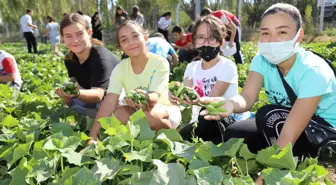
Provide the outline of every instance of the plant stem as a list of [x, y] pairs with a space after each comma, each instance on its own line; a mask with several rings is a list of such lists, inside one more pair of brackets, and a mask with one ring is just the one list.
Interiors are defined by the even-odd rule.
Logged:
[[246, 170], [246, 175], [250, 174], [249, 173], [248, 168], [247, 160], [245, 160]]
[[142, 173], [143, 171], [143, 163], [144, 162], [140, 161], [140, 165], [141, 169], [140, 169]]
[[63, 156], [61, 154], [60, 158], [61, 156], [61, 167], [62, 173], [64, 171], [63, 160]]
[[240, 166], [238, 163], [238, 162], [236, 157], [232, 159], [235, 161], [235, 165], [236, 164], [240, 174], [243, 175], [244, 175]]

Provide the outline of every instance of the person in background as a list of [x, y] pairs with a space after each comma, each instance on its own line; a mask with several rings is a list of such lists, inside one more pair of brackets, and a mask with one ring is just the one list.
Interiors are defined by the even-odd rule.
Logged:
[[44, 35], [48, 37], [49, 37], [50, 41], [51, 46], [52, 44], [53, 51], [55, 55], [59, 55], [59, 47], [60, 41], [59, 28], [59, 24], [53, 21], [55, 20], [50, 16], [47, 16], [47, 19], [48, 23], [46, 25], [46, 30]]
[[130, 19], [136, 22], [142, 26], [143, 26], [144, 20], [144, 18], [143, 13], [142, 15], [138, 6], [133, 6], [132, 10], [132, 14], [130, 15]]
[[233, 56], [237, 64], [242, 64], [244, 63], [242, 55], [240, 51], [240, 22], [238, 18], [233, 14], [230, 12], [225, 10], [221, 10], [213, 11], [208, 8], [206, 8], [201, 11], [200, 15], [202, 16], [206, 16], [210, 14], [220, 19], [225, 26], [227, 27], [228, 31], [228, 37], [226, 37], [226, 41], [229, 41], [229, 48], [236, 47], [236, 52]]
[[158, 32], [162, 33], [167, 41], [168, 42], [169, 42], [168, 29], [172, 22], [171, 17], [171, 12], [167, 12], [163, 14], [160, 18], [158, 22]]
[[[133, 21], [127, 21], [118, 27], [117, 32], [117, 39], [120, 47], [130, 58], [125, 59], [113, 70], [110, 83], [107, 94], [99, 110], [95, 121], [90, 131], [91, 143], [98, 139], [98, 135], [100, 127], [99, 119], [113, 115], [124, 124], [126, 124], [132, 114], [141, 108], [146, 116], [150, 128], [156, 131], [165, 128], [177, 128], [181, 120], [181, 114], [179, 107], [171, 105], [168, 99], [169, 69], [169, 64], [165, 58], [147, 51], [146, 42], [148, 38], [146, 31], [137, 23]], [[129, 99], [124, 100], [127, 105], [118, 105], [118, 100], [121, 93], [123, 88], [126, 94], [133, 90], [145, 95], [148, 105], [143, 105]]]
[[175, 26], [172, 30], [175, 40], [175, 44], [172, 43], [173, 47], [176, 49], [178, 49], [178, 54], [180, 61], [182, 61], [191, 62], [193, 58], [197, 56], [197, 53], [196, 53], [192, 43], [192, 33], [190, 33], [186, 34], [182, 28], [178, 26]]
[[35, 55], [37, 52], [37, 42], [35, 37], [33, 33], [37, 26], [33, 24], [32, 23], [33, 10], [29, 9], [27, 9], [26, 12], [27, 13], [20, 18], [20, 23], [21, 29], [25, 38], [27, 42], [28, 50], [29, 53], [32, 53], [32, 46], [34, 51]]
[[147, 44], [148, 50], [149, 52], [154, 53], [160, 55], [168, 60], [168, 61], [172, 66], [176, 66], [178, 63], [179, 62], [178, 57], [175, 51], [171, 45], [166, 41], [163, 35], [163, 34], [156, 32], [158, 33], [153, 34], [153, 36], [147, 40]]
[[129, 20], [129, 16], [127, 12], [120, 6], [118, 6], [116, 7], [115, 22], [117, 25], [118, 26], [125, 22], [125, 21]]
[[193, 21], [191, 25], [190, 24], [187, 31], [189, 32], [187, 33], [192, 33], [194, 25], [195, 25], [195, 21], [194, 23]]
[[77, 13], [83, 16], [88, 23], [90, 28], [91, 30], [92, 28], [91, 21], [92, 21], [90, 16], [89, 16], [85, 14], [81, 11], [79, 11], [81, 10], [77, 11]]
[[[218, 96], [226, 98], [231, 98], [238, 94], [238, 76], [237, 67], [234, 62], [220, 55], [220, 47], [223, 43], [226, 35], [226, 28], [215, 16], [205, 16], [196, 22], [192, 33], [194, 36], [192, 41], [201, 58], [200, 60], [194, 61], [188, 64], [187, 69], [185, 70], [183, 83], [186, 86], [193, 89], [197, 92], [199, 97], [216, 97]], [[205, 141], [211, 141], [217, 144], [223, 141], [222, 140], [220, 129], [229, 125], [235, 122], [232, 116], [220, 121], [221, 122], [205, 120], [204, 117], [198, 115], [201, 110], [197, 101], [193, 102], [188, 100], [185, 103], [193, 105], [192, 123], [186, 126], [179, 131], [184, 140], [192, 141], [193, 135], [203, 139]], [[181, 102], [180, 99], [171, 95], [170, 98], [172, 104], [177, 104]], [[196, 122], [198, 127], [193, 131]]]
[[78, 84], [78, 94], [66, 94], [63, 90], [59, 89], [56, 90], [56, 94], [60, 96], [67, 105], [83, 116], [95, 117], [100, 103], [105, 95], [109, 82], [115, 79], [110, 79], [111, 72], [120, 61], [112, 52], [105, 48], [101, 42], [96, 39], [91, 39], [92, 32], [88, 23], [82, 15], [76, 13], [72, 13], [63, 19], [60, 25], [60, 32], [65, 45], [70, 51], [65, 58], [65, 65], [68, 71], [69, 78], [75, 78]]
[[15, 59], [12, 55], [2, 50], [0, 50], [0, 84], [7, 84], [12, 88], [19, 91], [20, 90], [22, 85], [22, 81], [20, 73]]
[[93, 16], [92, 17], [91, 21], [92, 29], [93, 35], [92, 33], [92, 38], [95, 38], [101, 41], [102, 41], [102, 23], [100, 19], [100, 15], [99, 12], [95, 12]]

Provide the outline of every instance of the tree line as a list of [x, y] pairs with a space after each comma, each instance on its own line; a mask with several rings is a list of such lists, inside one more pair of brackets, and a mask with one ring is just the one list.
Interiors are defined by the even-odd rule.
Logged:
[[[157, 21], [162, 14], [167, 11], [171, 11], [173, 13], [172, 20], [175, 25], [175, 18], [176, 8], [179, 2], [180, 3], [179, 14], [179, 25], [186, 28], [195, 20], [195, 0], [117, 0], [34, 0], [0, 0], [0, 15], [4, 24], [8, 25], [13, 29], [17, 29], [19, 26], [19, 19], [25, 12], [27, 8], [34, 10], [34, 14], [33, 19], [44, 25], [47, 15], [54, 17], [57, 22], [61, 20], [63, 13], [75, 12], [79, 10], [83, 11], [87, 15], [92, 16], [94, 12], [99, 10], [103, 16], [104, 29], [111, 29], [115, 28], [113, 21], [115, 13], [115, 9], [116, 5], [122, 6], [127, 12], [131, 13], [131, 9], [135, 5], [139, 6], [141, 12], [144, 16], [145, 20], [144, 26], [148, 29], [155, 29]], [[241, 17], [242, 27], [257, 27], [259, 23], [260, 17], [265, 10], [271, 5], [280, 1], [277, 0], [243, 0]], [[281, 2], [289, 3], [295, 5], [300, 11], [307, 26], [316, 27], [318, 20], [319, 11], [317, 5], [317, 0], [281, 0]], [[239, 0], [214, 0], [210, 1], [206, 0], [201, 0], [201, 7], [209, 7], [214, 10], [217, 9], [225, 9], [237, 15], [238, 13], [238, 4]]]

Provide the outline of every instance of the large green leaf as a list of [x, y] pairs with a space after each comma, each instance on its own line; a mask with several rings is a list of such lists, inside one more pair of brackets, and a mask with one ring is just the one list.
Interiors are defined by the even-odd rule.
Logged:
[[184, 182], [186, 182], [185, 185], [197, 185], [197, 180], [195, 176], [191, 175], [187, 175], [186, 181]]
[[0, 185], [6, 185], [10, 184], [10, 179], [2, 179], [4, 180], [0, 180]]
[[148, 122], [146, 116], [142, 110], [143, 109], [140, 109], [130, 116], [130, 122], [131, 122], [135, 125], [139, 125], [140, 127], [140, 133], [136, 139], [140, 141], [147, 140], [153, 140], [155, 133], [155, 131], [154, 131], [149, 127]]
[[31, 167], [30, 168], [27, 164], [27, 159], [24, 157], [23, 157], [20, 162], [18, 166], [16, 168], [9, 172], [12, 178], [9, 185], [23, 185], [27, 184], [25, 178]]
[[185, 175], [185, 170], [182, 164], [176, 163], [172, 163], [166, 164], [159, 160], [153, 160], [154, 165], [158, 166], [154, 173], [151, 182], [152, 184], [169, 185], [184, 185], [185, 183], [185, 179], [186, 173]]
[[131, 179], [131, 184], [138, 185], [153, 185], [155, 184], [151, 184], [151, 182], [153, 175], [154, 171], [148, 171], [144, 172], [139, 172], [134, 174]]
[[171, 141], [177, 141], [182, 142], [183, 140], [179, 132], [177, 131], [179, 130], [173, 129], [161, 129], [157, 132], [157, 136], [158, 136], [163, 133], [164, 134], [165, 134], [167, 138]]
[[210, 165], [209, 164], [207, 161], [196, 159], [194, 159], [190, 161], [190, 165], [188, 166], [189, 170], [187, 171], [192, 170], [190, 171], [197, 169], [202, 168]]
[[45, 158], [38, 161], [37, 160], [37, 165], [34, 165], [32, 171], [29, 172], [26, 177], [32, 177], [39, 183], [45, 181], [52, 176], [54, 172], [54, 168], [57, 161], [54, 160], [56, 159], [49, 158]]
[[224, 176], [223, 185], [255, 185], [254, 181], [253, 180], [250, 176], [246, 176], [239, 178], [234, 178], [230, 175], [226, 175]]
[[112, 117], [101, 118], [98, 120], [101, 126], [101, 129], [102, 127], [105, 131], [106, 130], [110, 128], [114, 128], [119, 126], [123, 124], [114, 116], [110, 116]]
[[81, 143], [81, 139], [77, 138], [79, 137], [71, 136], [69, 137], [63, 136], [63, 134], [59, 132], [53, 135], [48, 139], [44, 145], [44, 148], [47, 150], [57, 150], [61, 152], [72, 151], [76, 150], [76, 149]]
[[125, 153], [124, 156], [126, 158], [126, 162], [127, 161], [139, 160], [145, 162], [150, 162], [152, 161], [153, 145], [154, 144], [150, 144], [148, 147], [143, 149], [139, 151], [132, 151], [129, 153]]
[[119, 161], [113, 158], [105, 158], [94, 162], [96, 163], [91, 170], [93, 173], [99, 177], [100, 181], [104, 181], [106, 179], [113, 179], [118, 172], [119, 172], [122, 167], [122, 163]]
[[196, 177], [197, 181], [197, 184], [206, 185], [221, 185], [221, 183], [223, 179], [223, 171], [220, 167], [216, 166], [209, 166], [201, 168], [200, 168], [193, 171], [193, 173]]
[[49, 153], [44, 149], [44, 145], [46, 141], [47, 140], [41, 140], [39, 141], [34, 143], [33, 148], [32, 154], [33, 156], [36, 160], [46, 158], [44, 157], [49, 157]]
[[132, 175], [136, 173], [140, 172], [143, 170], [140, 167], [140, 166], [129, 164], [125, 164], [127, 165], [123, 165], [120, 170], [118, 174], [121, 175]]
[[61, 154], [63, 157], [67, 158], [67, 160], [70, 164], [74, 164], [78, 166], [82, 166], [84, 164], [90, 164], [92, 161], [90, 157], [91, 156], [84, 155], [80, 153], [78, 153], [74, 151], [66, 151]]
[[291, 171], [285, 170], [281, 170], [277, 168], [267, 168], [262, 171], [262, 174], [266, 184], [276, 184], [280, 183], [282, 185], [299, 185], [304, 181], [307, 176], [307, 173], [303, 172]]
[[239, 138], [232, 138], [223, 144], [219, 144], [219, 146], [214, 148], [213, 153], [213, 157], [223, 156], [227, 156], [232, 158], [235, 157], [241, 146], [243, 142], [243, 139]]
[[256, 154], [250, 152], [246, 143], [245, 145], [244, 142], [241, 146], [241, 148], [239, 150], [239, 156], [240, 156], [246, 160], [254, 159], [256, 158]]
[[167, 138], [167, 136], [163, 133], [162, 133], [158, 135], [156, 139], [162, 141], [168, 145], [172, 153], [173, 154], [179, 157], [182, 157], [188, 159], [189, 161], [193, 159], [195, 155], [195, 151], [196, 147], [195, 145], [190, 145], [178, 142], [174, 142]]
[[3, 120], [1, 125], [4, 126], [11, 128], [17, 126], [18, 126], [19, 121], [15, 118], [14, 119], [11, 115], [7, 115]]
[[101, 183], [96, 175], [94, 175], [94, 173], [85, 167], [82, 167], [78, 172], [74, 174], [64, 181], [64, 185], [100, 185]]
[[139, 135], [140, 131], [140, 125], [133, 125], [133, 123], [129, 121], [126, 125], [124, 125], [114, 116], [110, 117], [104, 118], [99, 119], [99, 123], [100, 123], [103, 129], [105, 129], [105, 133], [109, 135], [110, 136], [115, 136], [117, 135], [128, 141], [132, 141]]
[[217, 146], [215, 145], [211, 142], [206, 142], [204, 143], [203, 143], [199, 146], [196, 148], [196, 153], [197, 153], [199, 158], [204, 161], [209, 161], [212, 157], [213, 148]]
[[30, 148], [32, 144], [32, 142], [28, 143], [22, 144], [20, 144], [15, 148], [13, 152], [13, 156], [9, 164], [7, 165], [10, 167], [12, 165], [18, 160], [29, 153]]
[[292, 150], [292, 146], [293, 145], [289, 144], [288, 145], [281, 150], [280, 150], [279, 146], [275, 145], [272, 146], [268, 148], [262, 150], [258, 152], [256, 159], [258, 162], [269, 167], [279, 168], [283, 168], [291, 170], [295, 170], [296, 168], [297, 163], [294, 158], [293, 155]]
[[114, 136], [110, 137], [107, 141], [105, 145], [106, 145], [106, 149], [110, 150], [113, 154], [114, 153], [116, 149], [120, 149], [125, 146], [129, 146], [129, 143], [125, 141], [122, 137], [118, 136]]
[[241, 171], [242, 169], [243, 174], [246, 175], [252, 174], [258, 171], [259, 169], [258, 165], [255, 159], [251, 159], [247, 160], [241, 158], [237, 158], [238, 166], [239, 164]]
[[62, 174], [61, 173], [61, 178], [57, 180], [59, 181], [52, 183], [52, 185], [64, 185], [64, 182], [80, 170], [80, 168], [78, 167], [74, 167], [72, 168], [66, 167]]
[[53, 123], [52, 126], [51, 132], [55, 134], [56, 133], [57, 133], [61, 132], [63, 135], [64, 136], [68, 136], [66, 137], [72, 136], [74, 132], [70, 124], [68, 123], [64, 123], [60, 122], [62, 123]]

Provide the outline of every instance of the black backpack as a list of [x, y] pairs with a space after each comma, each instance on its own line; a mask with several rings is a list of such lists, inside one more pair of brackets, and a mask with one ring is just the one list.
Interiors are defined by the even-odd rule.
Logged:
[[312, 50], [306, 50], [309, 51], [323, 59], [325, 62], [326, 60], [326, 62], [330, 67], [333, 71], [336, 78], [336, 69], [333, 65], [331, 60], [325, 58], [325, 57], [318, 53]]

